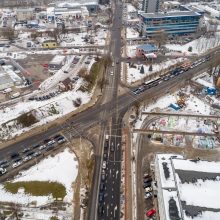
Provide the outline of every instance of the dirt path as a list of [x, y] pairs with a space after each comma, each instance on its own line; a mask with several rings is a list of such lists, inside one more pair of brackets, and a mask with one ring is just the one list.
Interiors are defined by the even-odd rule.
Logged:
[[85, 209], [88, 203], [88, 198], [83, 195], [87, 195], [86, 192], [88, 192], [91, 187], [93, 172], [94, 164], [93, 151], [93, 147], [91, 143], [84, 139], [80, 138], [78, 139], [73, 139], [70, 144], [70, 149], [73, 150], [76, 155], [78, 159], [79, 166], [77, 179], [73, 185], [74, 191], [73, 199], [74, 215], [73, 219], [75, 220], [79, 220], [80, 218], [81, 213], [82, 209], [81, 210], [82, 205]]

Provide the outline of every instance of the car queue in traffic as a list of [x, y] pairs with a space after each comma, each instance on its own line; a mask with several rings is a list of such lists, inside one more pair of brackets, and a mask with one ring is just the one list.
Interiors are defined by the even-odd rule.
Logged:
[[37, 144], [30, 147], [25, 147], [20, 151], [19, 152], [15, 151], [12, 153], [7, 157], [0, 161], [0, 176], [4, 175], [5, 174], [10, 170], [15, 168], [23, 164], [24, 163], [29, 161], [41, 155], [44, 155], [45, 152], [53, 150], [56, 146], [60, 145], [66, 141], [65, 137], [60, 134], [45, 140], [40, 143]]

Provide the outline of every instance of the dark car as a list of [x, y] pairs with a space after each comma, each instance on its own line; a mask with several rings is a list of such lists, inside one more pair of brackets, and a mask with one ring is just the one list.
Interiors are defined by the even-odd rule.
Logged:
[[103, 202], [104, 200], [104, 193], [100, 192], [99, 195], [99, 202]]
[[106, 178], [106, 174], [103, 172], [101, 175], [101, 179], [103, 182]]
[[105, 184], [102, 182], [101, 181], [100, 187], [100, 191], [103, 191], [105, 188]]
[[99, 205], [98, 210], [99, 215], [103, 215], [104, 213], [104, 206], [103, 205]]
[[24, 154], [30, 151], [30, 148], [26, 148], [22, 150], [23, 155]]
[[143, 188], [146, 188], [151, 186], [151, 182], [148, 182], [143, 184]]
[[13, 162], [16, 163], [22, 160], [22, 158], [18, 157], [16, 159], [15, 158]]
[[34, 153], [32, 150], [31, 152], [29, 152], [25, 155], [30, 156], [32, 157]]
[[108, 159], [107, 158], [107, 153], [104, 153], [103, 156], [104, 160]]
[[0, 166], [7, 163], [7, 160], [3, 160], [1, 161], [0, 162]]
[[143, 183], [152, 182], [152, 178], [150, 177], [146, 178], [145, 177], [143, 181], [145, 182]]
[[19, 153], [12, 153], [11, 156], [12, 159], [19, 157]]
[[38, 144], [36, 145], [35, 145], [31, 148], [35, 149], [40, 147], [40, 145]]
[[6, 168], [10, 166], [10, 164], [11, 163], [7, 162], [1, 165], [0, 166], [2, 168]]
[[115, 146], [113, 145], [112, 144], [110, 149], [112, 153], [113, 152], [115, 151]]

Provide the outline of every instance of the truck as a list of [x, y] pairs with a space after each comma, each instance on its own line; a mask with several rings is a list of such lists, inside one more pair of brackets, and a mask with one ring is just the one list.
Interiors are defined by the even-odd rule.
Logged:
[[21, 93], [17, 92], [11, 95], [11, 99], [12, 99], [16, 98], [20, 96], [20, 94]]

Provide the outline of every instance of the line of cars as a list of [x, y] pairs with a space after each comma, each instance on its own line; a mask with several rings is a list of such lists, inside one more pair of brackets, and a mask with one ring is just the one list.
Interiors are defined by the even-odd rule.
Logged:
[[[145, 199], [149, 199], [153, 197], [154, 195], [152, 185], [152, 178], [149, 174], [145, 173], [143, 177], [143, 183], [144, 193], [144, 197]], [[146, 211], [146, 216], [150, 219], [148, 220], [153, 220], [155, 218], [156, 210], [153, 208], [149, 209], [151, 210]]]
[[101, 176], [101, 180], [99, 190], [99, 196], [98, 213], [99, 215], [103, 215], [104, 213], [104, 205], [103, 205], [105, 194], [106, 187], [105, 184], [106, 176], [107, 160], [108, 155], [109, 141], [109, 136], [107, 135], [106, 134], [104, 146], [103, 158], [102, 169]]
[[42, 143], [34, 145], [31, 147], [24, 148], [21, 152], [13, 152], [8, 159], [7, 159], [0, 161], [0, 176], [6, 173], [8, 168], [15, 168], [28, 161], [39, 156], [45, 152], [54, 149], [54, 147], [63, 143], [67, 141], [66, 140], [65, 137], [59, 134], [53, 137], [54, 138], [44, 140]]
[[33, 100], [40, 101], [47, 100], [60, 94], [62, 92], [59, 91], [55, 91], [57, 92], [52, 92], [47, 95], [46, 95], [39, 97], [29, 97], [28, 100], [32, 101]]
[[179, 67], [174, 70], [173, 70], [168, 74], [164, 75], [160, 77], [155, 78], [155, 79], [148, 82], [143, 83], [142, 85], [132, 91], [133, 94], [136, 95], [137, 95], [151, 88], [156, 86], [162, 82], [165, 81], [167, 81], [172, 78], [189, 70], [190, 69], [192, 69], [205, 62], [209, 61], [211, 57], [212, 56], [208, 55], [194, 62], [186, 68], [182, 69], [184, 68]]

